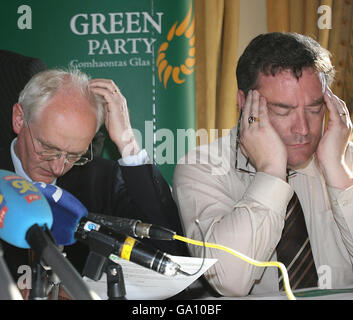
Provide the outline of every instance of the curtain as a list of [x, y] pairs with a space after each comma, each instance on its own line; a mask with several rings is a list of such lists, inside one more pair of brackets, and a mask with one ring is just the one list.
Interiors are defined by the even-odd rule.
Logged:
[[[268, 31], [273, 32], [280, 31], [301, 33], [312, 37], [332, 53], [332, 61], [336, 69], [336, 77], [332, 89], [335, 94], [345, 101], [352, 115], [353, 115], [353, 27], [352, 23], [353, 7], [352, 1], [337, 0], [267, 0], [267, 11]], [[322, 11], [318, 12], [319, 8], [325, 9], [327, 5], [331, 9], [332, 17], [332, 29], [319, 28], [318, 20], [328, 11]]]
[[[222, 129], [231, 129], [236, 123], [238, 112], [236, 105], [237, 95], [236, 74], [239, 19], [239, 0], [194, 0], [195, 15], [196, 51], [196, 99], [197, 129], [206, 129], [209, 134], [209, 142], [222, 135]], [[218, 134], [213, 130], [218, 128]]]

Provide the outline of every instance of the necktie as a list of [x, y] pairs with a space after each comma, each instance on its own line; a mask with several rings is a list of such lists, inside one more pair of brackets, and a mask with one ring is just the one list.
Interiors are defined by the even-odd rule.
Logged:
[[[292, 198], [288, 205], [285, 220], [285, 224], [282, 232], [282, 236], [277, 246], [277, 260], [281, 262], [286, 266], [292, 290], [301, 288], [316, 287], [318, 279], [316, 270], [313, 258], [302, 208], [295, 192]], [[280, 290], [283, 290], [283, 281], [281, 273], [279, 271], [279, 284]]]

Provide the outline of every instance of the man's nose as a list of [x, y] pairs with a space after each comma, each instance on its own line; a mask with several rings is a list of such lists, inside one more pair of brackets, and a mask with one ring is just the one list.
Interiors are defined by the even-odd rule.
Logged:
[[64, 170], [66, 163], [66, 158], [64, 154], [63, 153], [60, 157], [60, 158], [53, 160], [49, 161], [49, 165], [51, 169], [55, 176], [61, 176]]
[[294, 124], [292, 126], [292, 132], [300, 135], [305, 136], [309, 133], [309, 128], [307, 116], [304, 110], [297, 110]]

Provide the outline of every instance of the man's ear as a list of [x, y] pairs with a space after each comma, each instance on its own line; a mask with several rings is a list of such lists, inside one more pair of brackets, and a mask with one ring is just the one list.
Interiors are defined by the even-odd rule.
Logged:
[[246, 98], [244, 91], [240, 90], [238, 90], [237, 95], [237, 103], [239, 108], [239, 112], [243, 108], [245, 104]]
[[16, 134], [18, 134], [22, 128], [24, 124], [24, 116], [22, 106], [21, 108], [20, 104], [16, 103], [13, 107], [12, 122], [13, 129]]

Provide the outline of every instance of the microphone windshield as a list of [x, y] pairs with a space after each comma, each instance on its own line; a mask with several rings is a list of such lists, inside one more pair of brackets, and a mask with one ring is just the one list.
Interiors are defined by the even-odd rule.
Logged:
[[13, 172], [5, 170], [0, 170], [0, 238], [12, 245], [21, 248], [28, 248], [30, 247], [26, 240], [26, 232], [35, 224], [41, 227], [45, 225], [49, 228], [51, 228], [53, 221], [52, 214], [48, 202], [39, 189], [26, 179], [17, 175]]
[[51, 230], [51, 232], [56, 241], [60, 245], [72, 245], [76, 240], [74, 234], [81, 218], [88, 215], [88, 212], [85, 206], [75, 197], [67, 191], [59, 187], [53, 185], [37, 182], [33, 184], [40, 189], [46, 198], [52, 211], [53, 219], [53, 224]]

